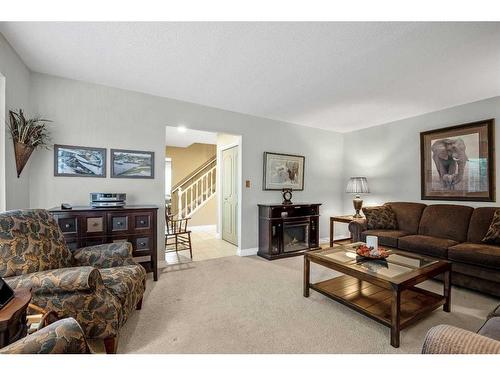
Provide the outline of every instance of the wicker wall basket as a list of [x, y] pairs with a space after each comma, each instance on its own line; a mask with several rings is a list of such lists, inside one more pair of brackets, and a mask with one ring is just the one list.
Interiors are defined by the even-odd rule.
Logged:
[[16, 161], [17, 177], [19, 178], [21, 173], [28, 161], [34, 149], [34, 147], [18, 142], [14, 142], [15, 159]]

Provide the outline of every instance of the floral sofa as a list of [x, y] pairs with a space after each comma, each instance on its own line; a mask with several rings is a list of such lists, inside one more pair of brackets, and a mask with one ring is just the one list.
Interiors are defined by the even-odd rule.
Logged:
[[32, 288], [32, 303], [48, 310], [54, 310], [61, 318], [70, 317], [76, 318], [88, 339], [103, 339], [107, 352], [115, 352], [118, 332], [134, 309], [140, 309], [145, 288], [146, 273], [143, 267], [133, 261], [131, 244], [126, 242], [105, 244], [77, 249], [72, 253], [65, 244], [63, 235], [54, 218], [44, 209], [6, 211], [0, 214], [0, 276], [13, 288]]
[[48, 326], [11, 344], [8, 346], [0, 349], [0, 354], [86, 354], [90, 353], [90, 349], [87, 343], [82, 329], [78, 323], [72, 318], [67, 318], [55, 322]]

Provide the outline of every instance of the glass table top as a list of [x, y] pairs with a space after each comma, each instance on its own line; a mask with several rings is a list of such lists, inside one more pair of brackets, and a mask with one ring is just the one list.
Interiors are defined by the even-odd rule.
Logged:
[[359, 242], [346, 245], [334, 245], [334, 247], [315, 251], [311, 253], [314, 256], [364, 272], [387, 279], [399, 277], [411, 272], [426, 267], [439, 261], [417, 255], [408, 255], [394, 252], [392, 249], [387, 249], [392, 252], [389, 257], [383, 260], [374, 260], [358, 256], [356, 253], [356, 248], [363, 243]]

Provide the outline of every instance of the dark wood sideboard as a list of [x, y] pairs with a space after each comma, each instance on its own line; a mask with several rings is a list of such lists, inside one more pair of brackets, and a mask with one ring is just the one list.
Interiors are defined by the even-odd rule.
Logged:
[[152, 272], [156, 282], [158, 278], [157, 265], [157, 216], [158, 206], [135, 206], [131, 205], [120, 208], [108, 208], [74, 207], [68, 210], [56, 208], [50, 210], [56, 219], [64, 235], [68, 247], [72, 250], [82, 247], [114, 242], [127, 241], [131, 243], [133, 248], [133, 256], [148, 272]]
[[258, 255], [270, 260], [280, 258], [299, 255], [306, 251], [319, 248], [319, 208], [321, 204], [293, 204], [289, 205], [275, 204], [259, 204], [259, 244]]

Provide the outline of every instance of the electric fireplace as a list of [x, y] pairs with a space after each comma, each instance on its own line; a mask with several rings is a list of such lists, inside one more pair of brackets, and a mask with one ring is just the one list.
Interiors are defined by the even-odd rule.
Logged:
[[319, 204], [268, 205], [263, 204], [259, 206], [259, 246], [258, 255], [270, 260], [285, 257], [303, 254], [305, 251], [319, 248]]
[[309, 221], [302, 221], [293, 223], [285, 222], [283, 224], [283, 252], [292, 252], [309, 249]]

